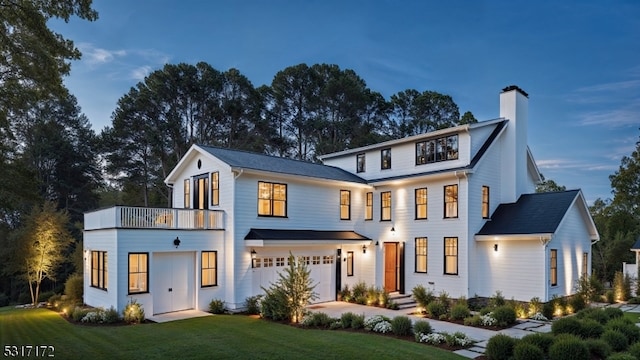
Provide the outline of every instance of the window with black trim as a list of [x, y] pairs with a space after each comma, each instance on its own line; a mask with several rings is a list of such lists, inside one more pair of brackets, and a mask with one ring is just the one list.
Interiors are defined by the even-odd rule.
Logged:
[[381, 169], [391, 169], [391, 150], [392, 149], [389, 148], [381, 150]]
[[372, 220], [373, 218], [373, 192], [367, 192], [366, 194], [365, 207], [365, 220]]
[[190, 179], [184, 179], [184, 208], [190, 208]]
[[287, 184], [282, 184], [258, 181], [258, 215], [262, 216], [283, 217], [287, 217]]
[[215, 206], [219, 205], [219, 172], [212, 172], [211, 175], [211, 206]]
[[201, 286], [204, 287], [217, 286], [217, 251], [202, 251], [201, 258]]
[[148, 293], [148, 281], [149, 277], [148, 270], [148, 253], [129, 253], [128, 258], [129, 264], [128, 279], [129, 277], [128, 286], [128, 294], [143, 293]]
[[555, 286], [557, 285], [558, 277], [557, 256], [557, 249], [551, 249], [550, 252], [550, 282], [551, 286]]
[[588, 252], [584, 252], [583, 254], [582, 267], [582, 277], [583, 279], [587, 279], [589, 275], [588, 270], [588, 262], [589, 254]]
[[428, 213], [427, 207], [428, 203], [427, 197], [428, 195], [427, 188], [419, 188], [415, 190], [415, 219], [427, 219]]
[[354, 274], [354, 252], [352, 251], [348, 251], [347, 254], [347, 276], [353, 276]]
[[362, 154], [358, 154], [356, 155], [357, 161], [356, 167], [357, 173], [365, 172], [366, 170], [366, 164], [365, 155], [363, 152]]
[[104, 290], [107, 290], [108, 281], [107, 262], [107, 251], [91, 251], [91, 286], [97, 288]]
[[449, 185], [444, 187], [444, 218], [458, 218], [458, 185]]
[[458, 275], [458, 237], [444, 237], [444, 274], [449, 275]]
[[490, 215], [490, 202], [489, 204], [490, 198], [490, 190], [488, 186], [482, 186], [482, 216], [484, 219], [488, 219]]
[[416, 153], [415, 164], [420, 165], [442, 161], [458, 159], [458, 134], [422, 141], [416, 143]]
[[347, 190], [341, 190], [340, 193], [340, 219], [343, 220], [350, 220], [351, 206], [350, 202], [351, 196], [351, 191]]
[[415, 272], [420, 273], [427, 273], [427, 266], [428, 244], [428, 239], [425, 237], [419, 237], [415, 239]]
[[392, 192], [388, 191], [386, 192], [382, 192], [381, 195], [381, 218], [380, 216], [381, 221], [390, 221], [391, 219], [391, 193]]

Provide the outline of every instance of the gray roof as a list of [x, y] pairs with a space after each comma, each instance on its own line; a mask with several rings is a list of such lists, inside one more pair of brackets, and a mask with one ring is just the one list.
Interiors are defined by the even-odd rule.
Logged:
[[635, 242], [633, 246], [631, 248], [632, 251], [640, 251], [640, 237], [638, 237]]
[[366, 180], [356, 175], [337, 167], [296, 160], [239, 150], [199, 145], [198, 146], [232, 167], [272, 172], [276, 173], [312, 177], [316, 178], [352, 182], [366, 184]]
[[505, 235], [532, 234], [555, 233], [561, 221], [564, 217], [577, 195], [578, 197], [579, 190], [570, 190], [570, 191], [527, 194], [522, 195], [515, 203], [503, 204], [499, 205], [491, 217], [491, 220], [486, 222], [477, 235]]
[[314, 230], [302, 230], [280, 229], [258, 229], [252, 228], [245, 237], [245, 240], [330, 240], [353, 241], [371, 240], [372, 239], [352, 231], [336, 231]]

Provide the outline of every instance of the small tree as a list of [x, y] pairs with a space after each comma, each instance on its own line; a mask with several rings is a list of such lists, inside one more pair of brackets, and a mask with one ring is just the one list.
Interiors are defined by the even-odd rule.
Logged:
[[42, 207], [35, 207], [27, 218], [20, 249], [16, 256], [21, 270], [29, 284], [29, 288], [33, 305], [37, 305], [41, 282], [46, 278], [54, 281], [56, 268], [64, 261], [64, 253], [67, 247], [72, 243], [73, 239], [66, 227], [69, 221], [67, 211], [57, 211], [54, 204], [50, 202], [45, 202]]
[[[317, 298], [317, 294], [314, 291], [316, 284], [312, 284], [310, 272], [305, 261], [301, 258], [296, 259], [290, 252], [288, 263], [288, 267], [283, 271], [278, 273], [279, 279], [268, 289], [263, 288], [266, 294], [263, 304], [279, 304], [284, 307], [283, 311], [287, 314], [289, 321], [299, 322], [304, 313], [304, 308], [313, 300]], [[270, 309], [270, 312], [283, 313], [277, 309]], [[265, 314], [269, 317], [269, 314]]]

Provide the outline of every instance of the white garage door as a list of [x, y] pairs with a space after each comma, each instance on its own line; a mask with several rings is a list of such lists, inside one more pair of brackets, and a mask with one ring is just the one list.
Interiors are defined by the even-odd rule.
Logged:
[[153, 296], [153, 313], [157, 314], [194, 308], [193, 307], [194, 292], [195, 286], [194, 253], [190, 252], [173, 252], [171, 253], [153, 253], [153, 259], [152, 280], [153, 288], [151, 289]]
[[[313, 302], [325, 302], [335, 300], [335, 254], [331, 251], [299, 253], [301, 258], [306, 262], [313, 282], [315, 286], [314, 290], [319, 297]], [[258, 257], [254, 260], [253, 277], [253, 293], [258, 294], [263, 293], [262, 287], [268, 288], [279, 279], [278, 273], [283, 271], [288, 264], [288, 254], [277, 254], [279, 255]]]

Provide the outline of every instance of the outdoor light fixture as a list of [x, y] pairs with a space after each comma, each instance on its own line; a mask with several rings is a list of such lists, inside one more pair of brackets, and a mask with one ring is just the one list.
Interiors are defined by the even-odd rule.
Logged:
[[366, 253], [367, 248], [366, 245], [363, 245], [362, 250], [363, 248], [363, 254], [367, 254]]
[[176, 237], [173, 241], [173, 243], [176, 249], [177, 248], [178, 248], [181, 242], [182, 241], [178, 238], [180, 237]]
[[250, 253], [251, 257], [251, 267], [254, 268], [255, 268], [256, 261], [256, 257], [257, 253], [255, 250], [256, 249], [252, 249]]
[[494, 244], [494, 251], [497, 252], [498, 250], [498, 244]]
[[392, 226], [391, 230], [390, 230], [392, 234], [395, 234], [395, 227]]
[[378, 246], [379, 246], [379, 241], [376, 241], [375, 245]]

